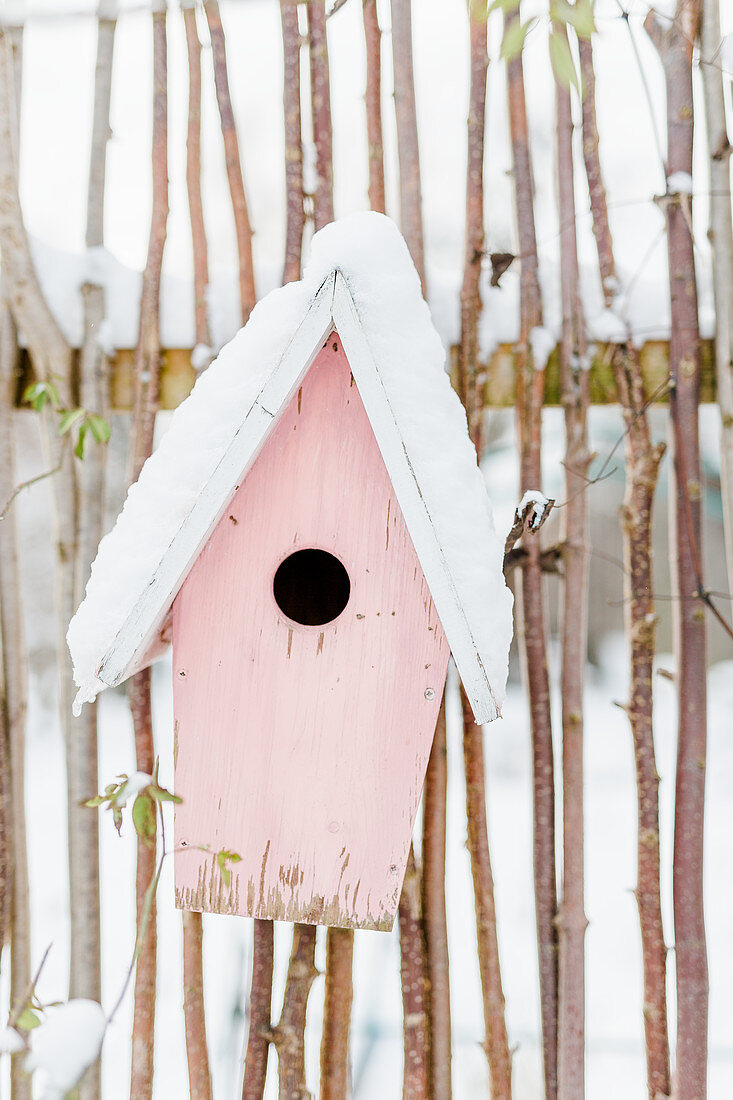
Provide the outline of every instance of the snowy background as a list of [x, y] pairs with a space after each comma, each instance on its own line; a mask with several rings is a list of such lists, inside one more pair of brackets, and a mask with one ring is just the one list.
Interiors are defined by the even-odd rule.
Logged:
[[[635, 901], [635, 788], [629, 723], [614, 702], [626, 700], [625, 654], [619, 627], [622, 574], [611, 561], [593, 561], [594, 631], [586, 694], [587, 734], [588, 1100], [642, 1100], [646, 1096], [641, 1021], [640, 952]], [[25, 37], [21, 183], [23, 203], [44, 286], [67, 333], [79, 339], [79, 287], [87, 269], [83, 240], [96, 33], [91, 0], [35, 0]], [[596, 54], [601, 151], [629, 316], [639, 341], [668, 334], [668, 301], [663, 219], [652, 198], [666, 187], [654, 134], [664, 131], [663, 80], [656, 55], [639, 25], [647, 6], [634, 0], [632, 24], [655, 108], [650, 115], [624, 21], [614, 0], [599, 0]], [[63, 750], [56, 716], [48, 487], [40, 483], [19, 500], [31, 659], [27, 803], [31, 868], [34, 960], [53, 942], [40, 993], [47, 1000], [66, 996], [68, 904], [65, 864]], [[526, 701], [517, 683], [511, 685], [503, 719], [486, 730], [489, 814], [510, 1041], [515, 1044], [516, 1100], [541, 1096], [531, 842], [531, 777]], [[464, 0], [422, 0], [413, 7], [430, 304], [444, 343], [456, 339], [462, 258], [468, 41]], [[117, 31], [108, 168], [105, 265], [113, 343], [130, 348], [137, 338], [138, 273], [144, 262], [150, 214], [151, 38], [149, 17], [131, 0]], [[277, 0], [222, 0], [233, 95], [255, 236], [258, 293], [279, 282], [284, 239], [280, 24]], [[733, 748], [730, 731], [733, 696], [733, 654], [712, 625], [706, 879], [711, 986], [710, 1100], [733, 1095], [733, 952], [730, 935], [733, 888]], [[453, 997], [455, 1094], [460, 1100], [488, 1095], [469, 868], [456, 699], [452, 693], [449, 725], [449, 914]], [[352, 1069], [357, 1100], [400, 1096], [402, 1039], [397, 936], [357, 933]], [[174, 10], [169, 20], [171, 210], [164, 264], [162, 343], [181, 348], [193, 345], [191, 258], [185, 180], [186, 55], [181, 15]], [[250, 921], [205, 917], [209, 1037], [217, 1100], [237, 1096], [250, 961]], [[366, 207], [367, 176], [363, 107], [364, 67], [358, 0], [352, 0], [329, 22], [337, 215]], [[212, 273], [211, 309], [215, 341], [222, 344], [238, 327], [234, 236], [208, 54], [204, 51], [204, 187]], [[554, 122], [545, 21], [528, 37], [526, 66], [537, 197], [536, 208], [548, 324], [556, 326], [557, 221], [553, 161]], [[159, 891], [159, 1002], [156, 1031], [156, 1097], [167, 1100], [187, 1095], [180, 964], [180, 917], [174, 910], [170, 867]], [[134, 943], [133, 837], [118, 839], [108, 819], [101, 821], [105, 1005], [114, 1002]], [[486, 222], [489, 251], [514, 251], [515, 239], [504, 84], [497, 25], [492, 24], [487, 117]], [[670, 866], [676, 720], [673, 683], [656, 677], [655, 717], [661, 785], [664, 868]], [[123, 694], [108, 692], [101, 701], [100, 780], [135, 769], [130, 718]], [[506, 418], [496, 417], [484, 473], [505, 530], [516, 499], [517, 474]], [[703, 333], [712, 334], [703, 126], [699, 126], [695, 174], [695, 225]], [[509, 270], [498, 289], [485, 287], [482, 350], [516, 336], [517, 272]], [[128, 1095], [130, 998], [104, 1045], [104, 1078], [107, 1100]], [[591, 334], [605, 336], [585, 189], [577, 183], [584, 295]], [[711, 487], [707, 502], [711, 587], [722, 589], [714, 414], [706, 409], [703, 435]], [[616, 509], [623, 486], [621, 472], [591, 493], [594, 545], [618, 557]], [[172, 783], [170, 669], [163, 663], [155, 672], [156, 731], [163, 784]], [[389, 44], [385, 35], [383, 92], [389, 212], [397, 213]], [[560, 496], [561, 420], [552, 412], [545, 418], [547, 493]], [[113, 416], [109, 521], [119, 509], [127, 420]], [[591, 446], [605, 456], [621, 431], [616, 411], [594, 410]], [[44, 467], [30, 413], [19, 418], [24, 477]], [[670, 591], [663, 567], [665, 480], [658, 500], [657, 592]], [[323, 981], [318, 979], [309, 1004], [314, 1025], [322, 1010]], [[672, 940], [669, 874], [664, 883], [666, 934]], [[662, 645], [668, 645], [669, 603], [660, 602]], [[311, 1086], [317, 1072], [318, 1026], [312, 1027]], [[278, 927], [279, 961], [288, 956], [288, 930]], [[724, 33], [733, 31], [733, 6], [723, 4]], [[659, 667], [673, 671], [673, 657], [660, 653]], [[6, 0], [0, 10], [7, 19], [19, 11]], [[665, 434], [664, 415], [654, 418], [658, 434]]]

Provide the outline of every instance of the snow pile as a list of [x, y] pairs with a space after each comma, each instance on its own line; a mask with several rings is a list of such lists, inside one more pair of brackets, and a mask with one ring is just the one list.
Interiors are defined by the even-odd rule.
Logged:
[[84, 1073], [99, 1055], [107, 1023], [103, 1010], [97, 1002], [85, 999], [74, 999], [64, 1004], [46, 1009], [41, 1024], [30, 1033], [31, 1051], [26, 1061], [28, 1071], [37, 1071], [41, 1089], [40, 1100], [61, 1100], [79, 1081]]
[[421, 294], [419, 280], [402, 237], [388, 217], [362, 212], [326, 227], [313, 238], [311, 260], [301, 282], [288, 284], [262, 299], [243, 328], [199, 378], [191, 394], [175, 412], [168, 431], [131, 490], [113, 532], [102, 540], [83, 602], [67, 631], [79, 691], [75, 706], [92, 700], [105, 685], [96, 676], [106, 653], [241, 424], [268, 376], [277, 364], [325, 277], [337, 267], [345, 276], [448, 562], [474, 637], [499, 704], [504, 694], [511, 629], [511, 596], [503, 581], [502, 545], [495, 532], [490, 503], [467, 432], [465, 414], [445, 372], [445, 353]]
[[693, 191], [693, 180], [691, 174], [683, 171], [678, 171], [671, 174], [667, 178], [667, 191], [669, 195], [678, 194], [692, 195]]
[[557, 342], [555, 336], [547, 327], [537, 326], [530, 330], [529, 335], [529, 341], [531, 350], [534, 369], [540, 371], [544, 370]]
[[0, 1029], [0, 1053], [15, 1054], [25, 1050], [25, 1041], [18, 1031], [9, 1026]]
[[140, 771], [137, 771], [128, 777], [120, 793], [117, 795], [116, 802], [120, 808], [124, 808], [130, 800], [134, 800], [140, 792], [144, 790], [149, 786], [153, 784], [153, 779], [151, 775]]

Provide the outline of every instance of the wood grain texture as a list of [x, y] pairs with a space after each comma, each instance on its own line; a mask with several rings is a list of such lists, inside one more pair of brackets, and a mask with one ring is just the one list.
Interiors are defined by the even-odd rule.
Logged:
[[[174, 700], [177, 729], [176, 791], [184, 799], [176, 814], [176, 896], [179, 907], [347, 927], [392, 928], [447, 667], [448, 645], [340, 339], [330, 335], [184, 583], [173, 607]], [[324, 626], [302, 626], [286, 618], [275, 603], [271, 585], [277, 567], [288, 554], [306, 547], [319, 547], [339, 557], [350, 575], [351, 594], [343, 614]], [[212, 853], [225, 848], [241, 855], [225, 888]]]

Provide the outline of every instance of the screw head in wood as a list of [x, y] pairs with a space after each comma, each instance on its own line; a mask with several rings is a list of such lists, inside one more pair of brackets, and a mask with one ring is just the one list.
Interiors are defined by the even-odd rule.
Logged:
[[426, 700], [431, 701], [435, 698], [435, 690], [429, 687], [425, 689], [424, 696]]

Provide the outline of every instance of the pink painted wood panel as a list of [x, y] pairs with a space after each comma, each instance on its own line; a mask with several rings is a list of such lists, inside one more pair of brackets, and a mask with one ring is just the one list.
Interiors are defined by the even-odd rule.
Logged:
[[[174, 700], [176, 733], [176, 791], [184, 800], [176, 809], [176, 900], [179, 907], [340, 926], [390, 929], [395, 915], [447, 667], [448, 645], [338, 336], [332, 332], [184, 583], [173, 607]], [[275, 601], [272, 581], [279, 564], [295, 550], [313, 547], [327, 550], [343, 562], [351, 582], [350, 600], [339, 617], [323, 626], [302, 626], [286, 618]], [[226, 886], [213, 854], [225, 848], [241, 855]]]

